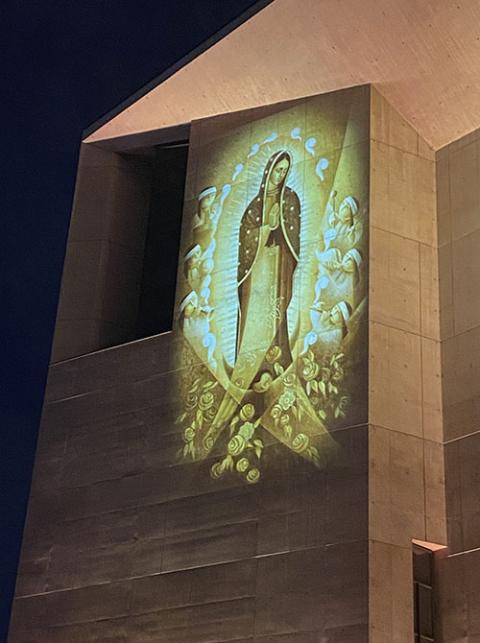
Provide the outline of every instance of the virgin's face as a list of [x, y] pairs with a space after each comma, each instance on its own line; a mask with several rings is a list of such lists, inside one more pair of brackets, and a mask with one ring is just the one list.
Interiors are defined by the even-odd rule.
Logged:
[[286, 159], [282, 159], [276, 163], [272, 170], [270, 178], [270, 183], [276, 186], [281, 185], [285, 178], [289, 168], [289, 161]]

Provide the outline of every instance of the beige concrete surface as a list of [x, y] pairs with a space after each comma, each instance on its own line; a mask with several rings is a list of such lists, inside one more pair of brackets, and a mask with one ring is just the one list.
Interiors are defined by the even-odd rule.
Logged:
[[196, 119], [283, 101], [288, 88], [288, 99], [307, 96], [365, 83], [374, 83], [404, 120], [418, 132], [423, 140], [419, 144], [408, 125], [402, 123], [388, 141], [392, 146], [411, 151], [416, 149], [431, 155], [424, 142], [437, 149], [477, 128], [480, 123], [480, 47], [477, 27], [480, 17], [480, 8], [475, 0], [442, 1], [416, 0], [404, 3], [393, 0], [348, 0], [320, 2], [316, 0], [276, 0], [92, 134], [87, 140], [94, 141], [160, 128], [170, 127]]

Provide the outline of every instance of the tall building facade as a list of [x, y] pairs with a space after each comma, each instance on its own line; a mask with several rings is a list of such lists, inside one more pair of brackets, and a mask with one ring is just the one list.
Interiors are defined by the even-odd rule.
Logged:
[[[312, 26], [320, 16], [317, 4], [277, 0], [86, 137], [82, 146], [50, 369], [9, 637], [11, 643], [43, 642], [314, 643], [472, 643], [480, 641], [478, 542], [478, 431], [480, 298], [475, 287], [480, 233], [477, 131], [445, 144], [431, 144], [441, 119], [431, 123], [429, 142], [377, 87], [349, 73], [326, 88], [311, 60], [321, 61]], [[276, 58], [261, 58], [269, 42], [287, 34]], [[384, 65], [385, 78], [394, 78], [394, 66]], [[359, 75], [373, 81], [358, 60]]]

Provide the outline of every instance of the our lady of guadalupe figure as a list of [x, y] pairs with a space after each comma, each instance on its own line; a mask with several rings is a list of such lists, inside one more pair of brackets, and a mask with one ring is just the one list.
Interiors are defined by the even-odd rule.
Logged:
[[277, 151], [269, 160], [263, 173], [258, 193], [249, 204], [241, 219], [239, 241], [238, 283], [239, 315], [237, 330], [237, 355], [254, 351], [264, 352], [276, 346], [281, 350], [280, 363], [286, 368], [292, 361], [291, 347], [288, 334], [287, 310], [292, 298], [293, 277], [299, 259], [301, 206], [298, 195], [287, 184], [292, 164], [291, 155], [286, 151]]

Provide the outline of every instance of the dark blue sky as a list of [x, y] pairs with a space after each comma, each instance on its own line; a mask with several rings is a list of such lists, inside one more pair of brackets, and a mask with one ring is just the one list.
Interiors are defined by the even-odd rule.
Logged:
[[255, 0], [3, 0], [0, 7], [0, 41], [4, 54], [1, 66], [4, 76], [1, 95], [2, 123], [0, 238], [0, 347], [0, 641], [5, 640], [11, 596], [13, 591], [50, 350], [76, 171], [77, 156], [82, 130], [154, 78], [254, 4]]

